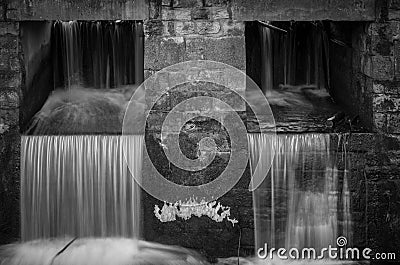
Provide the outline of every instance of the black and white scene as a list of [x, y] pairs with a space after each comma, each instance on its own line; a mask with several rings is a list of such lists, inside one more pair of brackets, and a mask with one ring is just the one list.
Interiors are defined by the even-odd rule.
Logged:
[[0, 0], [0, 265], [363, 265], [400, 264], [400, 0]]

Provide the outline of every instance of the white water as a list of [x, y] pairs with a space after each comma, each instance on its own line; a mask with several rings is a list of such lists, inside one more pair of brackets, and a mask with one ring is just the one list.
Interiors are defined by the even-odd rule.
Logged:
[[140, 177], [142, 164], [142, 158], [143, 136], [23, 136], [21, 146], [21, 236], [24, 241], [35, 239], [67, 236], [80, 237], [94, 236], [98, 237], [113, 236], [135, 237], [140, 235], [140, 198], [139, 189], [128, 169], [123, 152], [124, 144], [131, 151], [128, 155], [127, 160], [134, 172], [135, 176]]
[[194, 265], [209, 264], [194, 252], [183, 248], [152, 243], [132, 239], [120, 238], [110, 238], [92, 239], [88, 238], [86, 239], [77, 239], [73, 241], [69, 239], [41, 240], [18, 244], [12, 244], [4, 246], [0, 246], [0, 264], [5, 265], [129, 265]]
[[[331, 136], [327, 134], [312, 134], [278, 135], [274, 138], [267, 134], [249, 134], [251, 164], [254, 166], [258, 160], [269, 161], [268, 157], [262, 157], [258, 156], [260, 149], [275, 150], [275, 155], [271, 170], [264, 182], [253, 194], [255, 221], [256, 250], [262, 247], [267, 243], [269, 248], [285, 247], [286, 249], [312, 247], [317, 250], [331, 245], [336, 247], [336, 240], [338, 236], [345, 236], [351, 243], [351, 230], [350, 195], [348, 187], [348, 164], [344, 163], [344, 170], [338, 170], [338, 155], [334, 152], [338, 149], [344, 153], [341, 160], [346, 162], [345, 148], [343, 138], [339, 136], [339, 146], [331, 146]], [[256, 174], [264, 174], [258, 171], [253, 173], [255, 178], [262, 178]], [[271, 153], [266, 153], [266, 156], [274, 155]]]

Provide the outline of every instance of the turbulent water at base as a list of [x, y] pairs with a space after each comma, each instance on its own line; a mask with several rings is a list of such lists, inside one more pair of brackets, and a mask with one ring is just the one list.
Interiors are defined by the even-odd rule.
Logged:
[[[304, 134], [271, 136], [267, 134], [250, 134], [249, 138], [251, 161], [251, 166], [259, 162], [271, 161], [267, 158], [272, 154], [268, 152], [265, 157], [260, 157], [260, 148], [267, 148], [267, 150], [274, 150], [274, 158], [271, 169], [261, 186], [256, 189], [253, 194], [255, 221], [256, 249], [263, 247], [267, 242], [269, 250], [272, 247], [299, 248], [310, 248], [321, 249], [330, 246], [336, 246], [336, 240], [338, 236], [344, 236], [348, 239], [350, 244], [352, 235], [350, 205], [350, 194], [348, 184], [348, 165], [345, 146], [345, 136], [324, 134]], [[331, 142], [338, 142], [338, 146], [332, 146]], [[263, 174], [256, 171], [252, 175]], [[339, 161], [343, 168], [339, 168]], [[257, 178], [262, 176], [252, 176]]]
[[[134, 237], [140, 235], [140, 204], [139, 189], [128, 168], [127, 163], [131, 165], [135, 176], [140, 177], [142, 162], [142, 152], [143, 140], [142, 136], [22, 136], [21, 151], [21, 236], [24, 241], [34, 239], [69, 236], [73, 237], [104, 236], [115, 236]], [[125, 159], [123, 151], [124, 146], [130, 151]]]
[[54, 23], [52, 33], [54, 76], [55, 83], [53, 87], [70, 87], [74, 85], [79, 85], [87, 87], [104, 88], [118, 87], [123, 85], [132, 84], [140, 84], [143, 80], [143, 26], [141, 22], [133, 22], [127, 21], [119, 22], [101, 21], [93, 22], [77, 21], [63, 22], [59, 21]]

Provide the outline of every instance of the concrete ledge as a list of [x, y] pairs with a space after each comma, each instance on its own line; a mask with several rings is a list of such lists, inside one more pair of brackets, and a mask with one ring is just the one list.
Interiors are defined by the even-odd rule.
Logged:
[[317, 1], [309, 0], [270, 0], [266, 1], [258, 0], [232, 0], [232, 9], [233, 19], [241, 21], [261, 20], [278, 21], [283, 21], [296, 20], [303, 21], [324, 20], [349, 21], [371, 21], [375, 20], [375, 0], [362, 0], [358, 1], [338, 0], [334, 1], [326, 0]]
[[[215, 6], [204, 8], [198, 8], [186, 14], [189, 19], [192, 16], [204, 18], [203, 13], [209, 9], [213, 9], [218, 16], [231, 17], [235, 20], [240, 21], [265, 20], [285, 21], [294, 20], [304, 21], [321, 20], [352, 21], [372, 21], [376, 19], [375, 10], [375, 0], [362, 0], [356, 1], [338, 0], [334, 1], [326, 0], [317, 1], [311, 0], [232, 0], [227, 6], [214, 4]], [[144, 20], [149, 18], [150, 9], [154, 9], [160, 11], [156, 3], [149, 0], [46, 0], [32, 0], [28, 1], [16, 0], [9, 0], [9, 4], [3, 4], [0, 8], [4, 19], [20, 21], [25, 20], [111, 20], [119, 19], [130, 20]], [[194, 7], [187, 1], [180, 1], [185, 4], [177, 7]], [[168, 10], [164, 8], [163, 19], [168, 19]], [[150, 1], [153, 7], [148, 9]], [[204, 12], [200, 14], [195, 10]], [[217, 10], [223, 11], [222, 13]]]
[[149, 11], [148, 0], [104, 0], [100, 1], [96, 0], [33, 0], [29, 1], [15, 0], [10, 0], [7, 6], [7, 10], [3, 10], [6, 15], [5, 19], [22, 21], [20, 20], [113, 20], [117, 19], [132, 20], [144, 20], [148, 18]]

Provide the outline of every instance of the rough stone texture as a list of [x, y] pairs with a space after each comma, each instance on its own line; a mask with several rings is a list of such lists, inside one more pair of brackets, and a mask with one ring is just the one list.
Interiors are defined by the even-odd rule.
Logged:
[[[217, 223], [206, 217], [193, 217], [187, 221], [180, 219], [174, 222], [162, 223], [155, 218], [153, 211], [155, 203], [161, 207], [163, 203], [146, 194], [144, 197], [145, 239], [168, 244], [175, 244], [195, 249], [213, 261], [218, 257], [227, 257], [235, 255], [237, 251], [240, 230], [242, 230], [242, 251], [252, 249], [254, 236], [251, 231], [253, 226], [251, 209], [252, 201], [251, 193], [247, 189], [250, 180], [248, 168], [242, 178], [231, 191], [218, 200], [222, 205], [231, 207], [231, 217], [238, 219], [241, 224], [233, 226], [228, 222]], [[195, 159], [201, 154], [198, 143], [205, 137], [210, 137], [215, 141], [218, 152], [212, 163], [205, 169], [193, 172], [183, 170], [168, 162], [162, 146], [169, 138], [160, 139], [160, 126], [154, 126], [154, 122], [160, 124], [165, 117], [161, 115], [156, 121], [148, 123], [151, 127], [147, 127], [146, 142], [150, 158], [157, 170], [166, 178], [175, 183], [183, 185], [198, 185], [207, 183], [219, 176], [226, 167], [229, 160], [230, 148], [230, 139], [226, 130], [215, 120], [199, 117], [192, 120], [179, 132], [180, 147], [184, 155], [191, 159]], [[172, 107], [185, 99], [189, 95], [183, 91], [173, 91], [171, 98]], [[145, 162], [143, 173], [144, 178], [153, 171], [148, 168], [149, 164]], [[234, 171], [241, 170], [233, 168]]]
[[[241, 21], [266, 20], [302, 20], [306, 21], [328, 19], [337, 20], [370, 21], [375, 19], [375, 0], [350, 1], [342, 0], [336, 1], [288, 0], [281, 1], [277, 0], [268, 1], [256, 0], [179, 0], [172, 1], [173, 7], [177, 10], [173, 12], [165, 8], [161, 13], [161, 6], [170, 7], [171, 1], [153, 0], [106, 0], [102, 1], [90, 0], [71, 0], [63, 1], [41, 0], [26, 1], [16, 0], [7, 0], [0, 7], [4, 20], [53, 20], [57, 19], [66, 20], [94, 20], [98, 19], [107, 20], [121, 19], [140, 20], [158, 18], [162, 16], [164, 20], [175, 19], [220, 19], [231, 18]], [[391, 17], [396, 18], [396, 12], [394, 8]]]
[[[338, 168], [343, 175], [345, 163], [344, 156], [348, 156], [347, 165], [349, 177], [349, 188], [351, 192], [351, 207], [353, 226], [352, 246], [362, 248], [369, 247], [375, 252], [393, 252], [399, 255], [400, 233], [399, 223], [400, 213], [398, 206], [400, 202], [399, 194], [400, 190], [398, 172], [400, 172], [399, 154], [400, 141], [396, 138], [374, 134], [352, 134], [347, 137], [345, 154], [341, 151], [337, 154], [338, 160]], [[245, 256], [254, 254], [254, 224], [251, 193], [247, 189], [250, 179], [248, 168], [236, 186], [219, 200], [223, 205], [232, 206], [231, 215], [240, 221], [234, 228], [230, 223], [216, 223], [205, 217], [193, 217], [187, 221], [179, 220], [168, 223], [161, 223], [155, 217], [153, 211], [155, 203], [162, 207], [163, 203], [146, 194], [144, 198], [145, 224], [145, 235], [147, 239], [168, 244], [176, 244], [198, 250], [212, 261], [219, 257], [235, 256], [237, 252], [239, 233], [239, 229], [242, 233], [240, 254]], [[157, 134], [151, 133], [148, 137], [147, 146], [151, 149], [160, 172], [174, 181], [189, 183], [187, 181], [206, 181], [210, 178], [200, 174], [185, 174], [181, 171], [179, 175], [173, 175], [174, 168], [165, 163]], [[207, 175], [223, 166], [222, 164], [218, 163], [213, 165]], [[190, 155], [192, 149], [190, 145], [184, 145], [183, 149]], [[333, 136], [331, 146], [337, 146], [338, 137]]]
[[106, 0], [102, 1], [92, 0], [70, 0], [64, 1], [42, 0], [25, 1], [15, 0], [3, 1], [7, 3], [6, 5], [5, 19], [18, 21], [25, 20], [110, 20], [120, 19], [131, 20], [143, 20], [148, 18], [149, 12], [148, 0]]
[[19, 173], [20, 147], [19, 124], [19, 113], [21, 90], [23, 83], [23, 73], [21, 65], [20, 42], [18, 38], [19, 32], [19, 28], [18, 23], [12, 23], [0, 22], [0, 55], [1, 59], [0, 68], [0, 167], [0, 244], [14, 241], [19, 238]]
[[[245, 111], [244, 101], [234, 92], [211, 84], [186, 85], [171, 87], [178, 82], [187, 81], [181, 73], [172, 71], [161, 75], [146, 85], [146, 101], [149, 109], [149, 103], [158, 100], [149, 113], [146, 131], [146, 144], [150, 153], [150, 157], [159, 172], [169, 180], [179, 184], [190, 185], [207, 183], [220, 175], [225, 168], [229, 159], [230, 147], [229, 138], [223, 127], [215, 120], [202, 116], [210, 113], [218, 115], [218, 121], [223, 121], [226, 114], [217, 101], [219, 99], [231, 105], [235, 111]], [[222, 62], [244, 70], [246, 61], [245, 56], [244, 23], [229, 19], [228, 7], [225, 1], [208, 1], [204, 8], [201, 1], [174, 1], [174, 9], [162, 5], [160, 17], [145, 23], [145, 71], [147, 76], [170, 65], [188, 60], [207, 59]], [[144, 198], [145, 239], [153, 241], [193, 248], [215, 262], [217, 257], [226, 257], [236, 255], [241, 231], [241, 254], [245, 255], [252, 252], [254, 240], [252, 214], [252, 194], [247, 190], [249, 179], [248, 170], [243, 180], [231, 191], [219, 200], [225, 206], [231, 206], [232, 217], [238, 219], [241, 224], [234, 227], [228, 222], [217, 223], [206, 217], [193, 217], [187, 221], [179, 220], [168, 223], [162, 223], [156, 219], [153, 212], [155, 203], [161, 207], [164, 204], [145, 193]], [[199, 142], [205, 137], [211, 137], [216, 142], [218, 153], [215, 159], [206, 169], [194, 172], [185, 171], [168, 162], [161, 146], [168, 140], [170, 135], [161, 140], [162, 123], [170, 111], [182, 101], [198, 96], [206, 96], [216, 98], [202, 105], [193, 104], [188, 112], [178, 112], [174, 114], [174, 120], [178, 121], [190, 116], [198, 116], [182, 128], [173, 127], [167, 128], [169, 134], [179, 133], [181, 149], [188, 158], [195, 159], [201, 154]], [[188, 69], [188, 75], [195, 76], [204, 74], [222, 82], [224, 69], [210, 69], [203, 71]], [[228, 81], [237, 92], [244, 91], [244, 83], [240, 76]], [[145, 161], [143, 175], [152, 174]], [[164, 5], [170, 5], [167, 1]], [[167, 88], [171, 88], [167, 93]], [[236, 203], [240, 200], [241, 204]]]
[[232, 0], [232, 7], [233, 18], [236, 20], [242, 20], [249, 21], [254, 20], [275, 21], [306, 20], [306, 21], [327, 19], [339, 21], [371, 21], [375, 20], [375, 0], [349, 1], [345, 0], [335, 1], [330, 1], [326, 0], [322, 1], [300, 0], [272, 0], [268, 1], [248, 0]]
[[394, 134], [398, 134], [398, 127], [396, 123], [399, 113], [399, 95], [398, 86], [400, 54], [399, 43], [400, 23], [391, 17], [393, 10], [397, 5], [391, 0], [389, 12], [389, 20], [383, 20], [378, 23], [373, 23], [369, 25], [367, 32], [367, 48], [361, 58], [361, 67], [362, 73], [373, 79], [372, 90], [368, 92], [372, 108], [373, 118], [373, 129], [385, 133]]
[[[333, 37], [343, 43], [331, 42], [330, 47], [330, 63], [331, 85], [330, 92], [336, 102], [345, 109], [348, 114], [355, 116], [359, 115], [361, 122], [365, 125], [367, 129], [371, 130], [373, 126], [372, 95], [371, 90], [380, 89], [373, 85], [373, 78], [365, 74], [366, 70], [362, 71], [362, 65], [363, 57], [368, 49], [368, 42], [366, 25], [357, 23], [349, 25], [342, 23], [334, 22], [330, 24], [330, 31]], [[372, 71], [369, 67], [368, 71]], [[364, 69], [368, 68], [365, 65]]]
[[145, 40], [145, 55], [144, 53], [145, 61], [144, 59], [145, 64], [144, 66], [146, 70], [160, 70], [170, 65], [185, 61], [184, 60], [185, 56], [185, 41], [183, 37], [172, 37], [152, 36], [148, 36]]
[[[145, 71], [147, 77], [166, 66], [166, 58], [170, 64], [190, 59], [211, 59], [227, 63], [244, 70], [249, 67], [255, 67], [249, 70], [257, 72], [257, 67], [248, 62], [246, 68], [245, 45], [252, 45], [252, 40], [248, 39], [244, 40], [244, 23], [233, 20], [251, 20], [255, 19], [266, 20], [307, 20], [313, 18], [331, 18], [335, 20], [375, 20], [374, 1], [337, 1], [310, 6], [309, 1], [270, 1], [266, 2], [244, 1], [221, 1], [218, 5], [213, 1], [204, 7], [200, 1], [174, 1], [174, 8], [169, 7], [169, 1], [163, 1], [164, 6], [156, 8], [154, 19], [145, 23], [146, 39]], [[385, 11], [382, 4], [379, 15], [383, 22], [375, 23], [355, 23], [351, 25], [344, 23], [334, 23], [333, 31], [339, 33], [336, 37], [347, 45], [332, 44], [331, 48], [333, 91], [336, 100], [347, 108], [351, 114], [358, 115], [368, 129], [393, 134], [398, 133], [398, 106], [399, 84], [395, 76], [398, 69], [394, 43], [400, 30], [397, 23], [385, 21]], [[354, 225], [353, 245], [361, 247], [373, 247], [375, 251], [397, 251], [400, 234], [398, 227], [399, 214], [396, 208], [399, 202], [397, 194], [398, 188], [396, 177], [399, 171], [397, 155], [399, 146], [397, 138], [380, 136], [373, 134], [353, 134], [348, 140], [346, 153], [349, 157], [351, 164], [350, 178], [351, 202]], [[199, 218], [195, 217], [187, 221], [179, 220], [169, 223], [161, 223], [155, 217], [153, 211], [154, 203], [163, 206], [161, 202], [146, 194], [144, 198], [146, 239], [169, 244], [176, 244], [199, 250], [212, 261], [217, 257], [235, 256], [237, 252], [239, 228], [242, 234], [240, 254], [245, 255], [253, 254], [254, 228], [251, 195], [246, 189], [250, 178], [248, 170], [233, 190], [220, 199], [221, 203], [232, 207], [232, 216], [239, 220], [239, 225], [233, 228], [229, 223], [214, 223], [205, 217]], [[193, 91], [179, 91], [179, 93], [166, 93], [157, 103], [149, 115], [150, 121], [147, 127], [149, 147], [155, 155], [154, 160], [159, 169], [171, 180], [187, 184], [191, 181], [200, 182], [211, 180], [224, 165], [221, 158], [206, 172], [191, 174], [178, 170], [169, 164], [162, 152], [160, 134], [162, 122], [172, 107], [182, 100], [200, 95]], [[188, 157], [195, 157], [197, 145], [203, 134], [182, 133], [182, 146], [187, 152]], [[164, 75], [158, 79], [156, 85], [161, 91], [169, 87], [171, 75]], [[146, 97], [152, 100], [157, 95], [156, 91], [147, 90]], [[208, 127], [207, 132], [215, 136], [221, 134], [214, 128]], [[343, 159], [339, 159], [338, 166], [342, 171], [345, 163]], [[212, 120], [206, 120], [197, 124], [212, 124]], [[397, 243], [390, 245], [385, 237]], [[212, 106], [200, 106], [204, 111]], [[212, 94], [200, 94], [214, 96], [215, 90], [211, 90]]]
[[[394, 122], [398, 119], [397, 116], [399, 112], [399, 85], [398, 85], [400, 54], [398, 41], [400, 30], [400, 22], [394, 21], [389, 21], [382, 18], [379, 22], [366, 24], [355, 24], [355, 27], [345, 29], [343, 23], [332, 23], [332, 28], [336, 38], [346, 43], [351, 43], [351, 46], [343, 46], [333, 43], [331, 47], [331, 57], [332, 61], [331, 68], [333, 93], [338, 101], [355, 115], [360, 115], [361, 120], [366, 124], [369, 129], [384, 133], [397, 134], [398, 130]], [[335, 65], [341, 65], [341, 67], [335, 67]]]
[[145, 45], [145, 69], [148, 71], [160, 70], [169, 65], [188, 60], [205, 59], [222, 62], [236, 67], [242, 70], [246, 68], [245, 61], [244, 23], [240, 22], [234, 22], [227, 17], [221, 16], [215, 17], [214, 10], [202, 18], [193, 17], [193, 9], [186, 8], [172, 9], [163, 6], [162, 11], [162, 20], [151, 21], [145, 22], [145, 32], [146, 36]]

